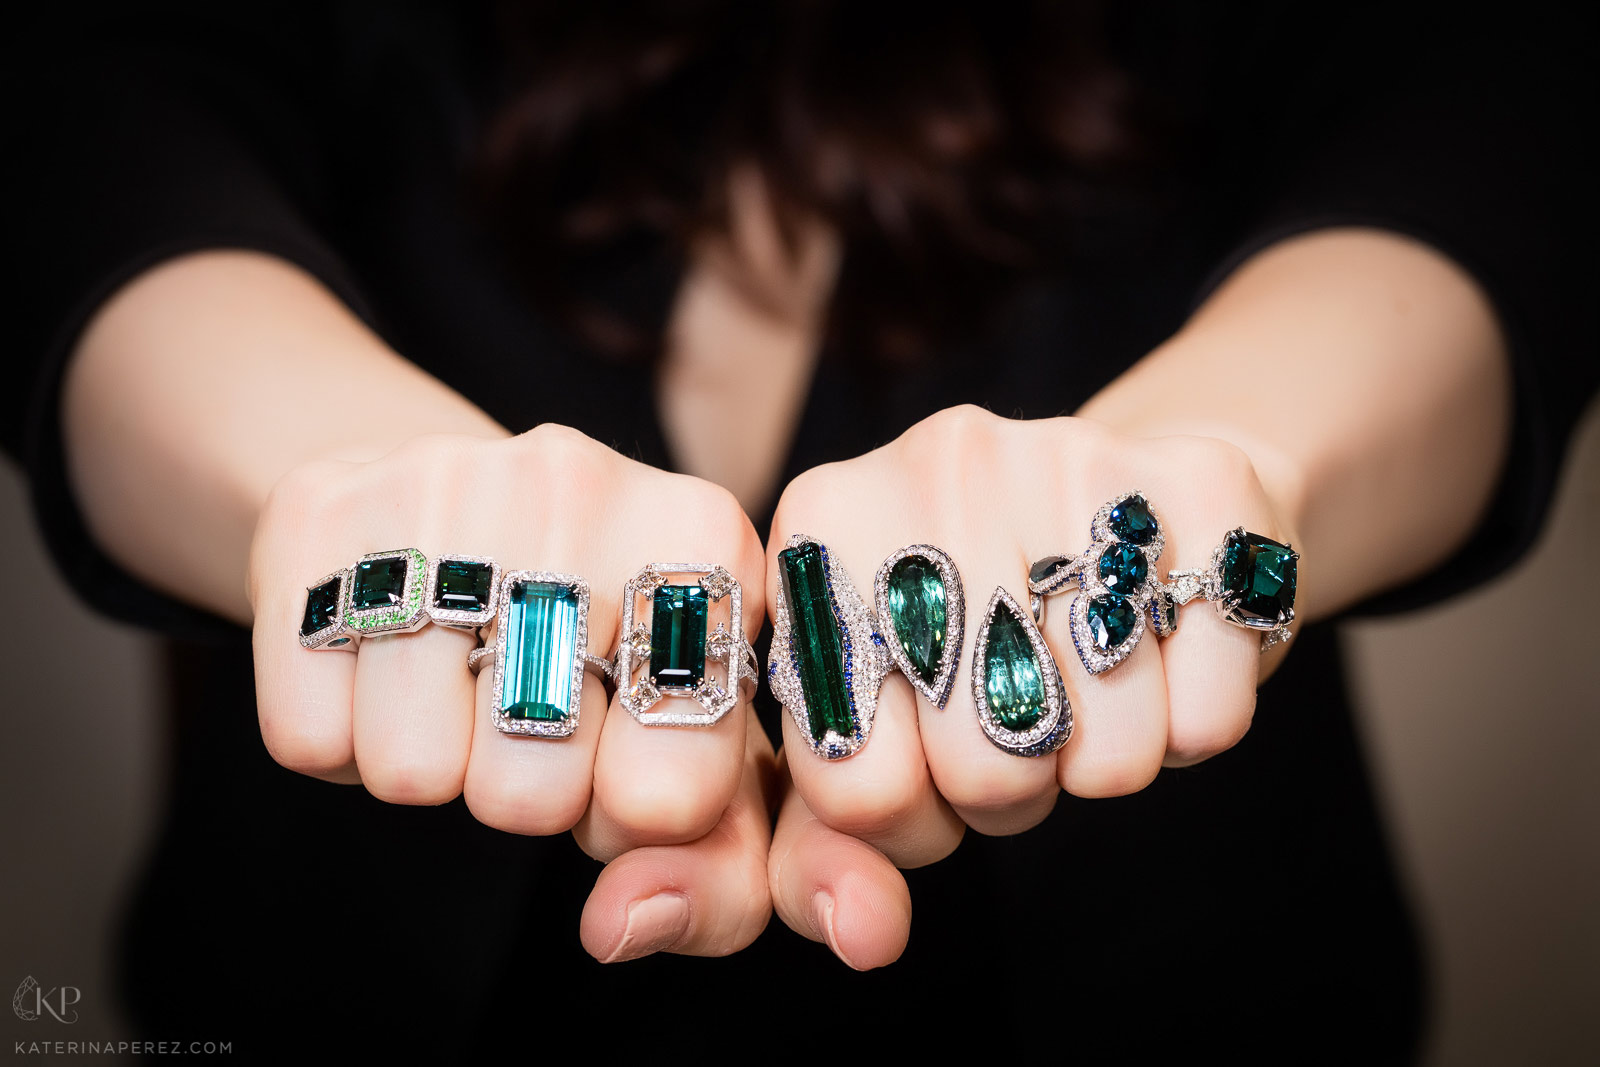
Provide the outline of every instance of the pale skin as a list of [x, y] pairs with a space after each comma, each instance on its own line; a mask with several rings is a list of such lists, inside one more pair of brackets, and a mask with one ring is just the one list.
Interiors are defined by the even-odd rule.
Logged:
[[[263, 255], [226, 251], [193, 254], [151, 269], [111, 299], [79, 342], [66, 382], [65, 425], [72, 484], [98, 542], [137, 577], [254, 629], [260, 723], [267, 750], [290, 770], [363, 785], [382, 801], [436, 805], [460, 795], [485, 824], [520, 834], [572, 833], [605, 866], [582, 916], [581, 939], [596, 958], [618, 961], [658, 951], [720, 956], [748, 945], [775, 910], [788, 925], [861, 969], [892, 963], [908, 940], [912, 905], [899, 868], [932, 863], [954, 850], [965, 830], [1015, 834], [1044, 818], [1061, 792], [1106, 797], [1143, 789], [1164, 765], [1195, 763], [1232, 746], [1249, 729], [1257, 685], [1291, 646], [1259, 656], [1256, 637], [1192, 605], [1172, 639], [1147, 637], [1120, 668], [1091, 678], [1077, 661], [1057, 610], [1045, 617], [1078, 727], [1057, 756], [1023, 760], [991, 746], [976, 726], [965, 657], [948, 707], [936, 711], [896, 675], [886, 681], [871, 742], [851, 759], [829, 764], [810, 753], [785, 717], [783, 751], [776, 755], [744, 706], [709, 730], [644, 729], [587, 679], [578, 734], [556, 744], [501, 736], [488, 723], [488, 672], [474, 682], [463, 666], [472, 639], [437, 627], [365, 643], [357, 655], [304, 652], [294, 639], [307, 582], [376, 547], [469, 552], [591, 579], [590, 652], [613, 650], [622, 581], [646, 561], [690, 557], [719, 560], [743, 583], [747, 633], [756, 632], [776, 590], [775, 553], [795, 530], [822, 537], [861, 588], [888, 552], [919, 540], [941, 545], [963, 569], [971, 634], [996, 584], [1022, 596], [1027, 563], [1047, 553], [1074, 549], [1094, 509], [1129, 487], [1145, 490], [1169, 532], [1160, 570], [1199, 566], [1225, 531], [1237, 525], [1291, 542], [1302, 553], [1298, 616], [1310, 622], [1425, 570], [1460, 545], [1487, 505], [1509, 432], [1509, 376], [1497, 322], [1480, 289], [1447, 258], [1393, 234], [1358, 230], [1317, 232], [1270, 247], [1237, 270], [1180, 332], [1069, 417], [1016, 422], [970, 407], [938, 413], [872, 454], [810, 471], [785, 488], [764, 548], [744, 513], [771, 494], [810, 370], [838, 254], [830, 234], [817, 229], [794, 262], [772, 255], [758, 191], [744, 190], [732, 239], [705, 241], [679, 298], [658, 390], [664, 425], [686, 475], [654, 471], [559, 426], [514, 435], [388, 349], [310, 277]], [[511, 478], [556, 486], [591, 505], [554, 524], [480, 490]], [[385, 416], [365, 426], [338, 402], [340, 381], [385, 382]], [[654, 502], [695, 500], [695, 522], [664, 523]], [[747, 415], [735, 421], [688, 417], [730, 403]]]

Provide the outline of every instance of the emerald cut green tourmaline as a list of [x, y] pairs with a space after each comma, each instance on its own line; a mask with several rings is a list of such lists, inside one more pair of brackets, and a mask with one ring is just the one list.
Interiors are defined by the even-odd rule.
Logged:
[[492, 598], [493, 566], [471, 560], [440, 560], [433, 595], [433, 607], [446, 610], [479, 612], [486, 610]]
[[1146, 557], [1139, 548], [1126, 544], [1115, 544], [1104, 549], [1100, 556], [1097, 569], [1099, 578], [1106, 588], [1118, 593], [1128, 594], [1137, 589], [1144, 583], [1148, 572]]
[[797, 670], [808, 711], [812, 739], [820, 744], [830, 731], [843, 738], [852, 737], [855, 729], [852, 703], [845, 676], [844, 642], [840, 623], [833, 611], [822, 547], [813, 541], [780, 551], [778, 558]]
[[308, 590], [306, 605], [299, 635], [307, 637], [325, 628], [333, 622], [336, 617], [343, 580], [342, 576], [337, 575], [325, 582]]
[[409, 560], [407, 556], [400, 556], [364, 561], [356, 564], [352, 593], [352, 603], [354, 610], [361, 611], [381, 607], [398, 606], [404, 598]]
[[1155, 537], [1158, 527], [1147, 501], [1140, 495], [1135, 494], [1120, 501], [1112, 509], [1108, 517], [1108, 525], [1112, 533], [1120, 540], [1137, 545], [1148, 545]]
[[1024, 731], [1035, 725], [1045, 713], [1046, 696], [1041, 668], [1028, 634], [1021, 621], [1004, 602], [998, 602], [990, 619], [985, 647], [984, 680], [988, 708], [993, 717], [1007, 730]]
[[559, 721], [572, 714], [572, 673], [578, 650], [579, 597], [576, 588], [560, 583], [525, 581], [511, 583], [506, 616], [506, 638], [500, 709], [508, 718]]
[[943, 578], [935, 561], [922, 556], [910, 555], [897, 561], [891, 568], [886, 580], [888, 612], [898, 642], [919, 677], [931, 686], [938, 674], [945, 646], [947, 621], [946, 590]]
[[1225, 543], [1221, 571], [1223, 590], [1232, 603], [1234, 612], [1246, 620], [1254, 620], [1265, 626], [1276, 626], [1290, 619], [1295, 597], [1297, 574], [1297, 558], [1290, 547], [1257, 534], [1236, 532], [1229, 535]]
[[1138, 608], [1133, 600], [1116, 593], [1092, 597], [1085, 608], [1092, 643], [1098, 651], [1105, 653], [1122, 644], [1133, 632], [1138, 620]]
[[693, 688], [703, 680], [706, 654], [708, 615], [708, 597], [701, 585], [664, 585], [656, 590], [652, 599], [652, 618], [650, 674], [658, 686]]

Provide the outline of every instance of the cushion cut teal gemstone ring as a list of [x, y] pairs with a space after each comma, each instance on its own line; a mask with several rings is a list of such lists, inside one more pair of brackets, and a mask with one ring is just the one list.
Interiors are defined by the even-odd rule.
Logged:
[[1162, 591], [1177, 606], [1199, 597], [1216, 603], [1221, 618], [1235, 625], [1263, 632], [1262, 651], [1290, 638], [1289, 624], [1293, 621], [1299, 555], [1291, 546], [1239, 527], [1229, 532], [1213, 552], [1207, 569], [1170, 572]]

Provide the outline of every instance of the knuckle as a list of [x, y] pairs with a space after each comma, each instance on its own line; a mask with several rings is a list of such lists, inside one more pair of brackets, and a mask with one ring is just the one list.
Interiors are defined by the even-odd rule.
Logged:
[[359, 766], [365, 786], [373, 796], [387, 803], [421, 806], [434, 806], [446, 803], [460, 794], [460, 773], [455, 769], [424, 759], [386, 760], [374, 766], [363, 764]]
[[569, 831], [577, 825], [588, 806], [587, 791], [533, 790], [517, 787], [511, 779], [498, 776], [486, 781], [468, 776], [462, 792], [467, 809], [479, 822], [496, 830], [530, 836], [551, 836]]
[[964, 456], [992, 438], [1008, 421], [981, 407], [968, 403], [940, 410], [913, 425], [900, 438], [901, 445], [913, 455], [924, 457]]
[[1198, 487], [1236, 489], [1251, 487], [1258, 483], [1254, 465], [1247, 453], [1235, 444], [1218, 438], [1197, 436], [1174, 438], [1173, 445], [1180, 450], [1179, 465], [1190, 472], [1190, 483]]
[[789, 482], [781, 495], [774, 513], [773, 527], [786, 533], [805, 532], [805, 525], [814, 516], [825, 513], [831, 500], [838, 495], [843, 473], [843, 463], [830, 463], [808, 469]]
[[261, 527], [273, 528], [286, 524], [292, 526], [310, 525], [337, 518], [348, 510], [352, 495], [352, 471], [356, 465], [336, 460], [314, 460], [298, 465], [282, 476], [269, 492], [263, 507]]

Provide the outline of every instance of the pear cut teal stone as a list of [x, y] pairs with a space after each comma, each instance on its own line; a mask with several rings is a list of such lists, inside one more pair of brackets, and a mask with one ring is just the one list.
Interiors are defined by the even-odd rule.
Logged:
[[1120, 540], [1137, 545], [1146, 545], [1155, 539], [1158, 526], [1146, 500], [1140, 495], [1135, 494], [1121, 501], [1113, 507], [1108, 517], [1108, 525], [1112, 533]]
[[937, 676], [945, 645], [947, 622], [946, 591], [943, 578], [934, 560], [912, 554], [902, 558], [893, 565], [886, 579], [888, 612], [897, 640], [917, 674], [926, 683], [931, 685]]
[[405, 555], [365, 561], [356, 564], [352, 593], [353, 608], [358, 611], [399, 605], [404, 598], [409, 560]]
[[439, 563], [434, 592], [433, 607], [456, 611], [482, 611], [487, 608], [491, 599], [493, 568], [488, 564], [463, 560], [444, 560]]
[[510, 584], [506, 621], [507, 630], [500, 711], [510, 718], [557, 722], [572, 714], [572, 673], [578, 650], [579, 597], [575, 587], [558, 583], [526, 581]]
[[1035, 725], [1044, 714], [1046, 697], [1042, 671], [1027, 632], [1021, 621], [1003, 601], [997, 602], [989, 624], [985, 648], [984, 683], [989, 711], [1005, 729], [1023, 732]]
[[1107, 547], [1100, 556], [1097, 569], [1100, 580], [1111, 591], [1127, 595], [1138, 589], [1145, 581], [1148, 571], [1146, 558], [1141, 550], [1131, 545], [1120, 544]]
[[1086, 613], [1091, 639], [1096, 649], [1102, 653], [1107, 653], [1123, 643], [1132, 634], [1138, 619], [1138, 608], [1132, 600], [1119, 594], [1113, 593], [1092, 597], [1087, 604]]
[[703, 680], [706, 654], [708, 615], [708, 599], [705, 589], [698, 585], [665, 585], [657, 589], [652, 599], [652, 622], [650, 674], [658, 686], [693, 688]]
[[1254, 622], [1264, 627], [1276, 626], [1290, 619], [1295, 598], [1297, 575], [1297, 557], [1289, 547], [1257, 534], [1237, 532], [1229, 535], [1225, 544], [1221, 570], [1224, 592], [1233, 604], [1233, 611], [1248, 623]]
[[343, 581], [342, 576], [336, 576], [321, 584], [308, 590], [306, 604], [299, 635], [307, 637], [329, 626], [335, 620]]
[[809, 714], [810, 731], [814, 742], [822, 743], [829, 732], [848, 739], [855, 733], [854, 708], [846, 678], [845, 636], [838, 618], [834, 614], [822, 546], [808, 542], [780, 551], [778, 557], [791, 634], [792, 654]]

